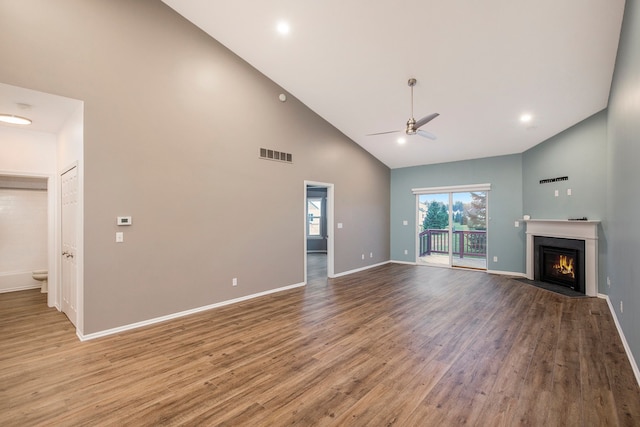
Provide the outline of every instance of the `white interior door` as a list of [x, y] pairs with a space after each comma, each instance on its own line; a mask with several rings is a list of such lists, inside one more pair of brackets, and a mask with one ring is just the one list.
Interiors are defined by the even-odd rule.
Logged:
[[62, 250], [61, 263], [61, 293], [62, 299], [61, 307], [63, 311], [75, 326], [77, 322], [77, 222], [78, 196], [78, 184], [77, 167], [74, 167], [61, 175], [61, 194], [62, 198], [61, 221]]

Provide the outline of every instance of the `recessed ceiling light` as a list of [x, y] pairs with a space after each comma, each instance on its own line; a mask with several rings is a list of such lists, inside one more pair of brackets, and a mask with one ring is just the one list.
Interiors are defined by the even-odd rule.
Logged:
[[285, 35], [289, 33], [290, 32], [290, 28], [289, 24], [285, 21], [281, 21], [277, 24], [276, 28], [279, 33]]
[[526, 123], [530, 122], [533, 118], [533, 117], [531, 114], [527, 113], [520, 115], [520, 121], [524, 123]]
[[406, 143], [406, 139], [402, 137], [400, 137], [399, 139], [398, 137], [397, 143], [401, 145]]
[[31, 120], [27, 118], [10, 114], [0, 114], [0, 122], [17, 125], [28, 125], [32, 123], [32, 120]]

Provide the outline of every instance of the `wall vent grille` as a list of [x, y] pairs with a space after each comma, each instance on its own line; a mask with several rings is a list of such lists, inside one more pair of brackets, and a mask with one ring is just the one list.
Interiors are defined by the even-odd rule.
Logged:
[[264, 148], [260, 148], [260, 157], [261, 159], [277, 161], [287, 163], [293, 163], [293, 158], [291, 153], [287, 153], [275, 150]]

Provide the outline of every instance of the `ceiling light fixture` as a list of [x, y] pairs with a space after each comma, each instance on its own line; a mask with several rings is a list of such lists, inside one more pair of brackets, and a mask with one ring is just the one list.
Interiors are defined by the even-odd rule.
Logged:
[[527, 123], [531, 121], [533, 117], [531, 114], [527, 113], [520, 115], [520, 121], [524, 123]]
[[406, 143], [406, 139], [401, 137], [402, 138], [399, 138], [397, 139], [397, 143], [401, 145]]
[[289, 33], [290, 32], [290, 28], [289, 24], [285, 21], [279, 21], [276, 28], [279, 33], [283, 35], [285, 35]]
[[32, 122], [32, 120], [24, 117], [18, 116], [11, 114], [0, 114], [0, 122], [16, 125], [30, 125]]

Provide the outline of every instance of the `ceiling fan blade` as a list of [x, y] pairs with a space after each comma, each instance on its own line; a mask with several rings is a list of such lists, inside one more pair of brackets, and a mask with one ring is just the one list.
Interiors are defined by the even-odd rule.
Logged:
[[415, 129], [417, 129], [434, 119], [439, 116], [439, 113], [434, 113], [429, 115], [428, 115], [416, 121], [415, 125]]
[[376, 133], [368, 134], [365, 136], [371, 136], [387, 134], [401, 132], [400, 130], [395, 130], [393, 131], [382, 132]]
[[434, 134], [424, 130], [420, 130], [419, 128], [416, 133], [421, 136], [432, 140], [436, 140], [438, 138]]

